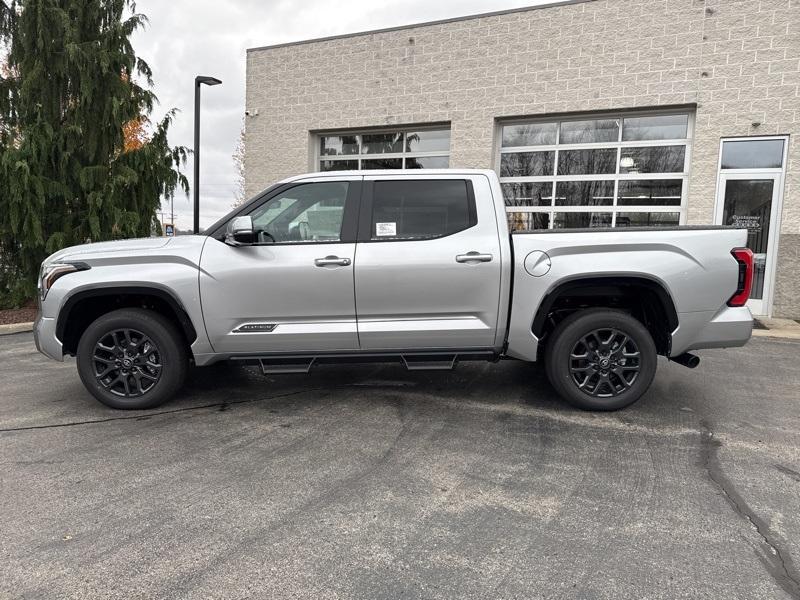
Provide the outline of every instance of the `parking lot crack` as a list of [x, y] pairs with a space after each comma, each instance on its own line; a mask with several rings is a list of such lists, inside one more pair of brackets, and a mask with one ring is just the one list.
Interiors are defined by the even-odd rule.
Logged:
[[800, 472], [794, 470], [790, 468], [780, 464], [774, 464], [775, 468], [780, 472], [797, 482], [800, 482]]
[[0, 428], [0, 433], [5, 433], [49, 429], [65, 428], [86, 425], [91, 425], [119, 421], [148, 419], [155, 416], [180, 413], [215, 408], [220, 408], [224, 406], [226, 411], [231, 405], [248, 404], [277, 399], [328, 389], [318, 387], [303, 389], [267, 397], [251, 398], [240, 400], [228, 400], [201, 405], [178, 408], [160, 411], [149, 412], [113, 417], [48, 424], [5, 428]]
[[800, 600], [800, 575], [788, 550], [781, 539], [772, 531], [766, 521], [757, 515], [748, 504], [722, 469], [718, 452], [723, 443], [715, 437], [709, 422], [701, 421], [701, 445], [702, 465], [711, 479], [722, 492], [726, 500], [740, 518], [745, 519], [761, 538], [762, 551], [756, 551], [757, 556], [778, 585], [792, 598]]

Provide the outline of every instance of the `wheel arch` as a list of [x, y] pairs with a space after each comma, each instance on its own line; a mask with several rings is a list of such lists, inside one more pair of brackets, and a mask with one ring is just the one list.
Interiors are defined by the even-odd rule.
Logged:
[[566, 315], [581, 309], [601, 307], [625, 309], [642, 322], [654, 338], [659, 353], [669, 355], [671, 342], [671, 334], [678, 327], [679, 319], [673, 298], [662, 282], [639, 275], [596, 275], [588, 277], [580, 277], [561, 282], [547, 292], [539, 306], [532, 322], [531, 330], [538, 340], [543, 340]]
[[75, 355], [81, 336], [90, 323], [102, 315], [117, 309], [134, 307], [150, 309], [163, 315], [176, 323], [189, 352], [191, 344], [197, 339], [197, 332], [188, 314], [180, 300], [169, 290], [153, 286], [112, 286], [85, 290], [74, 293], [66, 299], [59, 311], [56, 326], [56, 337], [62, 342], [65, 353]]

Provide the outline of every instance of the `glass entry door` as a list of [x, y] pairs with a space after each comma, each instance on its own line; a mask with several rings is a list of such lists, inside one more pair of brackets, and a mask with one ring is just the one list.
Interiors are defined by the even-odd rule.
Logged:
[[777, 245], [777, 230], [780, 182], [780, 174], [757, 173], [723, 173], [720, 176], [719, 194], [716, 213], [716, 223], [724, 225], [729, 225], [748, 229], [747, 246], [754, 252], [754, 277], [752, 290], [748, 306], [755, 315], [767, 315], [770, 309], [776, 257], [775, 252]]

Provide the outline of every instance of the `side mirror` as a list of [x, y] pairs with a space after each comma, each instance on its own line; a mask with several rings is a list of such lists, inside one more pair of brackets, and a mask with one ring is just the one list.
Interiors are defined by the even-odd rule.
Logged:
[[249, 245], [255, 243], [255, 235], [251, 216], [240, 216], [232, 219], [228, 224], [225, 236], [225, 243], [234, 246]]

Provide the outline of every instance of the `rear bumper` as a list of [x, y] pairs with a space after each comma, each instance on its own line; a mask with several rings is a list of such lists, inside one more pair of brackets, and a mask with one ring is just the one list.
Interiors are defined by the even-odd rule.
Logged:
[[675, 356], [694, 349], [736, 347], [745, 345], [751, 339], [753, 324], [753, 317], [748, 307], [729, 307], [725, 306], [715, 313], [711, 311], [684, 313], [679, 314], [680, 326], [672, 333], [672, 342], [671, 355]]
[[55, 360], [63, 361], [63, 349], [62, 344], [58, 339], [56, 335], [56, 319], [44, 317], [39, 311], [35, 320], [33, 329], [34, 341], [38, 351], [48, 357]]

